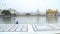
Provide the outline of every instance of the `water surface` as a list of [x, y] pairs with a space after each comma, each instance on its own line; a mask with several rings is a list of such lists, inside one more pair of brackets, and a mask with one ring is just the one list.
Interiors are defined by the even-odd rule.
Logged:
[[60, 22], [60, 17], [55, 16], [53, 17], [41, 16], [19, 16], [15, 17], [9, 17], [11, 18], [7, 17], [0, 17], [0, 24], [16, 24], [16, 21], [13, 19], [17, 19], [19, 25], [20, 24], [52, 24], [50, 23], [57, 24], [55, 23], [59, 24]]

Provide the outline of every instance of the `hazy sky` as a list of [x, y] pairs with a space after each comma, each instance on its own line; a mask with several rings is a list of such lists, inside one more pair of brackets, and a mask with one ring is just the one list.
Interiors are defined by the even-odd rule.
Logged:
[[35, 12], [38, 8], [40, 11], [41, 12], [45, 12], [45, 10], [50, 8], [53, 9], [58, 9], [60, 12], [60, 0], [0, 0], [0, 8], [3, 8], [1, 9], [6, 8], [10, 8], [15, 9], [20, 12], [33, 12], [31, 11]]

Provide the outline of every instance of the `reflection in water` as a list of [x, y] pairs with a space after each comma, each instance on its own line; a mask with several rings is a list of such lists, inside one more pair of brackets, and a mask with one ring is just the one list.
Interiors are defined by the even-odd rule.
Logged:
[[3, 23], [6, 24], [10, 24], [11, 22], [11, 17], [2, 17]]
[[46, 16], [46, 21], [49, 23], [58, 23], [58, 16]]
[[37, 23], [39, 23], [39, 17], [41, 16], [37, 16]]
[[[54, 16], [19, 16], [15, 17], [15, 19], [17, 19], [19, 24], [45, 24], [56, 23], [60, 23], [60, 17]], [[0, 17], [0, 24], [16, 24], [16, 21], [14, 19], [14, 17]]]

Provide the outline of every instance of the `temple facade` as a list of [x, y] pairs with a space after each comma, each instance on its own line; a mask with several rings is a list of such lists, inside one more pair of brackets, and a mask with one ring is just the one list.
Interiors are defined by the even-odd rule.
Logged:
[[58, 10], [56, 9], [57, 10], [53, 9], [55, 10], [49, 9], [47, 10], [46, 11], [46, 15], [50, 15], [57, 16], [58, 14]]

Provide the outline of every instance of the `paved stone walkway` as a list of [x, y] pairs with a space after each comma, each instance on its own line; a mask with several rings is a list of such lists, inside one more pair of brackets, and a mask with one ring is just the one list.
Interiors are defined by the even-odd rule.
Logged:
[[11, 24], [0, 24], [0, 32], [27, 32], [29, 30], [27, 28], [29, 27], [27, 25], [23, 25]]
[[33, 32], [46, 31], [60, 31], [60, 27], [56, 25], [50, 24], [46, 25], [34, 24], [0, 24], [0, 32]]

